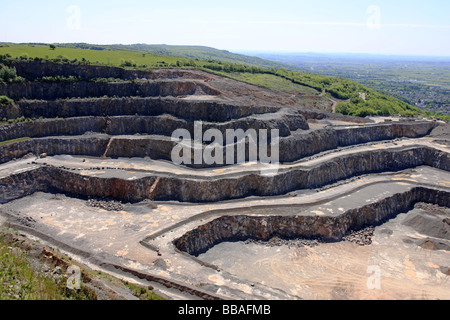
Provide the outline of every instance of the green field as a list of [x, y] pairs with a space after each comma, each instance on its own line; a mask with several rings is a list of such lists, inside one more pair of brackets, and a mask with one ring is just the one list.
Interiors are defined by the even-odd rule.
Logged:
[[178, 61], [184, 62], [188, 62], [189, 59], [160, 55], [152, 55], [143, 53], [127, 51], [88, 50], [84, 49], [57, 47], [53, 50], [47, 45], [32, 45], [24, 44], [18, 45], [2, 44], [0, 47], [0, 55], [8, 54], [15, 58], [23, 57], [30, 58], [39, 58], [52, 60], [57, 59], [73, 61], [74, 60], [81, 61], [84, 59], [94, 64], [100, 64], [112, 66], [124, 66], [128, 62], [137, 67], [147, 67], [176, 66]]
[[235, 63], [268, 68], [273, 67], [278, 68], [287, 66], [270, 60], [228, 52], [230, 51], [222, 50], [204, 46], [167, 45], [161, 44], [142, 44], [122, 45], [118, 44], [114, 45], [94, 45], [82, 43], [70, 43], [68, 44], [58, 44], [58, 46], [69, 48], [76, 48], [96, 50], [100, 50], [127, 51], [143, 53], [160, 56], [169, 56], [181, 58], [202, 60], [207, 61], [220, 61], [224, 63]]

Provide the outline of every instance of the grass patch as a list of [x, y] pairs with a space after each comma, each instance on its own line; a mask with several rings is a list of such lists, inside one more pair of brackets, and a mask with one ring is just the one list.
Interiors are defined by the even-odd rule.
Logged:
[[82, 285], [81, 289], [77, 290], [69, 290], [66, 285], [67, 279], [64, 275], [57, 278], [50, 276], [44, 276], [41, 272], [37, 271], [31, 262], [27, 253], [12, 242], [7, 232], [3, 231], [0, 234], [0, 300], [96, 300], [96, 293], [87, 287]]
[[6, 96], [2, 95], [1, 97], [0, 95], [0, 105], [6, 105], [13, 104], [14, 102], [13, 100]]
[[[112, 293], [111, 288], [117, 287], [127, 290], [132, 294], [142, 300], [166, 300], [154, 292], [154, 288], [150, 286], [143, 286], [129, 283], [106, 273], [96, 270], [87, 269], [80, 264], [56, 250], [49, 251], [37, 241], [33, 241], [11, 229], [4, 226], [0, 231], [0, 300], [98, 300], [97, 289], [101, 293], [102, 297], [107, 299], [117, 299], [117, 295]], [[68, 269], [71, 265], [79, 268], [81, 279], [81, 289], [68, 289], [67, 283], [69, 278]], [[108, 284], [101, 289], [102, 284]], [[96, 291], [91, 287], [96, 286]]]
[[0, 146], [6, 145], [12, 143], [18, 142], [25, 141], [30, 139], [30, 137], [23, 137], [15, 139], [14, 139], [0, 142]]
[[14, 58], [24, 59], [35, 58], [50, 60], [58, 60], [68, 62], [88, 62], [96, 64], [100, 64], [119, 67], [177, 67], [177, 61], [187, 62], [189, 59], [173, 57], [173, 56], [158, 55], [142, 54], [144, 53], [125, 51], [93, 50], [73, 48], [56, 47], [54, 51], [45, 45], [31, 45], [29, 44], [11, 45], [0, 47], [0, 55], [8, 55]]
[[234, 73], [232, 73], [226, 76], [228, 76], [237, 80], [260, 86], [268, 88], [275, 91], [282, 91], [290, 93], [300, 94], [305, 95], [319, 95], [318, 91], [309, 87], [308, 87], [293, 83], [292, 81], [282, 78], [272, 74]]
[[141, 300], [165, 300], [165, 299], [157, 294], [153, 291], [154, 288], [150, 286], [149, 287], [145, 287], [129, 283], [127, 281], [123, 283], [131, 290], [131, 291], [133, 295], [137, 297]]

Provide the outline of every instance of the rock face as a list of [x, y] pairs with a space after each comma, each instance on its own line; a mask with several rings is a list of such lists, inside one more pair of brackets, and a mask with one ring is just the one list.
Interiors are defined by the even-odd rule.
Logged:
[[415, 203], [424, 201], [442, 206], [450, 206], [450, 193], [421, 187], [417, 187], [408, 192], [396, 194], [392, 196], [362, 207], [350, 210], [336, 217], [322, 216], [249, 216], [242, 215], [226, 216], [215, 219], [188, 232], [173, 242], [178, 249], [193, 255], [199, 255], [218, 243], [226, 241], [242, 241], [250, 239], [267, 241], [274, 237], [285, 239], [295, 239], [299, 238], [314, 239], [318, 238], [327, 241], [339, 241], [350, 229], [360, 229], [369, 225], [376, 225], [385, 220], [396, 215], [401, 212], [405, 212], [412, 208]]
[[[296, 190], [317, 188], [323, 186], [358, 175], [387, 171], [395, 171], [425, 165], [448, 171], [450, 167], [450, 157], [445, 153], [428, 147], [411, 147], [398, 150], [378, 150], [356, 154], [352, 154], [339, 158], [332, 162], [325, 162], [309, 168], [294, 168], [280, 172], [274, 176], [263, 176], [256, 173], [251, 173], [225, 176], [218, 178], [182, 177], [169, 175], [151, 176], [133, 180], [119, 178], [87, 177], [75, 172], [53, 167], [36, 168], [32, 178], [36, 173], [44, 183], [38, 184], [39, 189], [34, 191], [47, 191], [52, 190], [84, 197], [89, 196], [104, 198], [110, 198], [130, 202], [137, 202], [145, 199], [160, 200], [173, 200], [191, 202], [211, 202], [242, 198], [250, 196], [271, 196], [284, 194]], [[15, 184], [9, 185], [9, 177], [0, 181], [0, 188], [2, 194], [1, 204], [13, 200], [15, 195], [27, 192], [15, 190], [19, 186]], [[88, 153], [90, 145], [83, 142], [80, 147], [85, 146], [84, 154]], [[26, 175], [24, 185], [28, 187]]]
[[138, 78], [152, 78], [152, 72], [146, 71], [127, 70], [122, 68], [98, 66], [92, 65], [79, 65], [64, 63], [65, 64], [44, 62], [38, 61], [14, 61], [10, 63], [10, 67], [15, 67], [19, 75], [31, 81], [41, 78], [44, 76], [61, 76], [65, 77], [74, 76], [85, 79], [100, 78], [117, 78], [131, 80]]
[[[81, 64], [61, 63], [57, 63], [41, 61], [11, 61], [7, 63], [10, 67], [15, 67], [19, 75], [30, 81], [42, 78], [44, 76], [50, 76], [54, 77], [59, 76], [66, 77], [73, 76], [83, 79], [112, 78], [125, 80], [146, 79], [150, 80], [169, 79], [192, 78], [195, 71], [179, 69], [143, 70], [136, 70], [105, 66]], [[204, 75], [199, 78], [198, 73], [193, 76], [202, 80], [207, 80], [208, 76]]]
[[[215, 101], [187, 100], [171, 97], [127, 97], [121, 98], [102, 97], [98, 98], [76, 99], [40, 100], [20, 100], [14, 105], [5, 106], [0, 109], [0, 116], [12, 119], [23, 116], [27, 118], [54, 118], [58, 117], [63, 118], [90, 116], [122, 116], [127, 115], [156, 116], [165, 114], [169, 114], [175, 117], [190, 120], [224, 122], [256, 114], [273, 113], [280, 111], [282, 107], [248, 105], [243, 105], [239, 103], [230, 103]], [[8, 114], [14, 115], [9, 118]]]
[[109, 140], [107, 136], [85, 136], [75, 139], [70, 139], [63, 137], [48, 137], [41, 139], [31, 139], [0, 146], [0, 162], [3, 163], [31, 154], [36, 156], [42, 153], [46, 153], [49, 155], [57, 155], [61, 154], [74, 155], [82, 155], [100, 157], [103, 155], [104, 150], [106, 150]]
[[[0, 146], [1, 153], [0, 162], [2, 163], [27, 154], [44, 152], [50, 155], [66, 154], [73, 155], [83, 155], [86, 149], [78, 147], [87, 137], [64, 138], [64, 143], [60, 145], [60, 140], [49, 137], [54, 136], [71, 136], [82, 135], [86, 133], [104, 133], [110, 135], [96, 139], [107, 140], [112, 137], [113, 141], [106, 153], [107, 157], [144, 157], [149, 156], [155, 159], [171, 160], [171, 152], [176, 143], [171, 140], [171, 135], [175, 130], [180, 128], [187, 129], [193, 137], [194, 122], [167, 116], [145, 117], [131, 116], [121, 117], [82, 117], [62, 119], [44, 120], [11, 124], [0, 127], [0, 141], [7, 141], [23, 137], [37, 138], [44, 137], [10, 145]], [[301, 131], [291, 134], [292, 130], [307, 125], [302, 116], [294, 113], [281, 114], [277, 114], [272, 123], [253, 117], [242, 118], [236, 121], [216, 124], [207, 122], [203, 123], [203, 129], [215, 128], [224, 133], [227, 129], [236, 130], [240, 128], [244, 130], [253, 129], [257, 130], [265, 129], [269, 130], [276, 129], [280, 130], [279, 162], [292, 162], [317, 153], [346, 146], [374, 141], [387, 140], [404, 137], [421, 137], [427, 134], [434, 126], [432, 122], [419, 122], [409, 123], [369, 125], [363, 128], [329, 128], [312, 131]], [[104, 155], [107, 143], [95, 143], [87, 155]], [[128, 135], [137, 133], [145, 136], [136, 136], [131, 141], [129, 137], [124, 138], [116, 135]], [[221, 150], [225, 164], [226, 150], [224, 146]], [[66, 147], [72, 143], [74, 148]], [[291, 119], [299, 119], [293, 123]], [[159, 151], [155, 153], [156, 145]]]
[[82, 81], [70, 83], [27, 82], [21, 83], [16, 83], [0, 86], [0, 95], [5, 95], [13, 99], [26, 99], [49, 100], [68, 98], [86, 98], [108, 96], [127, 97], [134, 96], [149, 97], [194, 95], [199, 89], [203, 93], [214, 95], [219, 94], [215, 90], [199, 82], [198, 83], [186, 80], [160, 80], [156, 81], [150, 80], [145, 81], [129, 82], [92, 82]]

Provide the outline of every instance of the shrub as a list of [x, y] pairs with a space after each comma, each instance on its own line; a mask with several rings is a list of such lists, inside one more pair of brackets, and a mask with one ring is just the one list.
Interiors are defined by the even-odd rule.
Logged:
[[6, 96], [0, 96], [0, 105], [5, 105], [12, 104], [14, 101], [13, 100]]
[[378, 113], [374, 109], [366, 107], [362, 107], [362, 108], [357, 109], [354, 114], [356, 116], [360, 117], [364, 117], [368, 116], [377, 115]]
[[0, 73], [0, 82], [6, 82], [4, 83], [13, 82], [22, 82], [26, 80], [19, 76], [17, 76], [17, 72], [15, 68], [10, 68], [6, 66], [1, 66]]

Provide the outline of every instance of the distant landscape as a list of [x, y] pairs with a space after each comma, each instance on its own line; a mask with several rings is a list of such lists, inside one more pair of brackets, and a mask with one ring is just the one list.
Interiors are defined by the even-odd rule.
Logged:
[[289, 65], [293, 69], [304, 72], [310, 72], [325, 75], [341, 77], [353, 80], [375, 90], [394, 96], [410, 104], [425, 110], [446, 114], [450, 114], [450, 57], [393, 56], [361, 54], [324, 54], [306, 53], [300, 54], [252, 53], [256, 56]]

